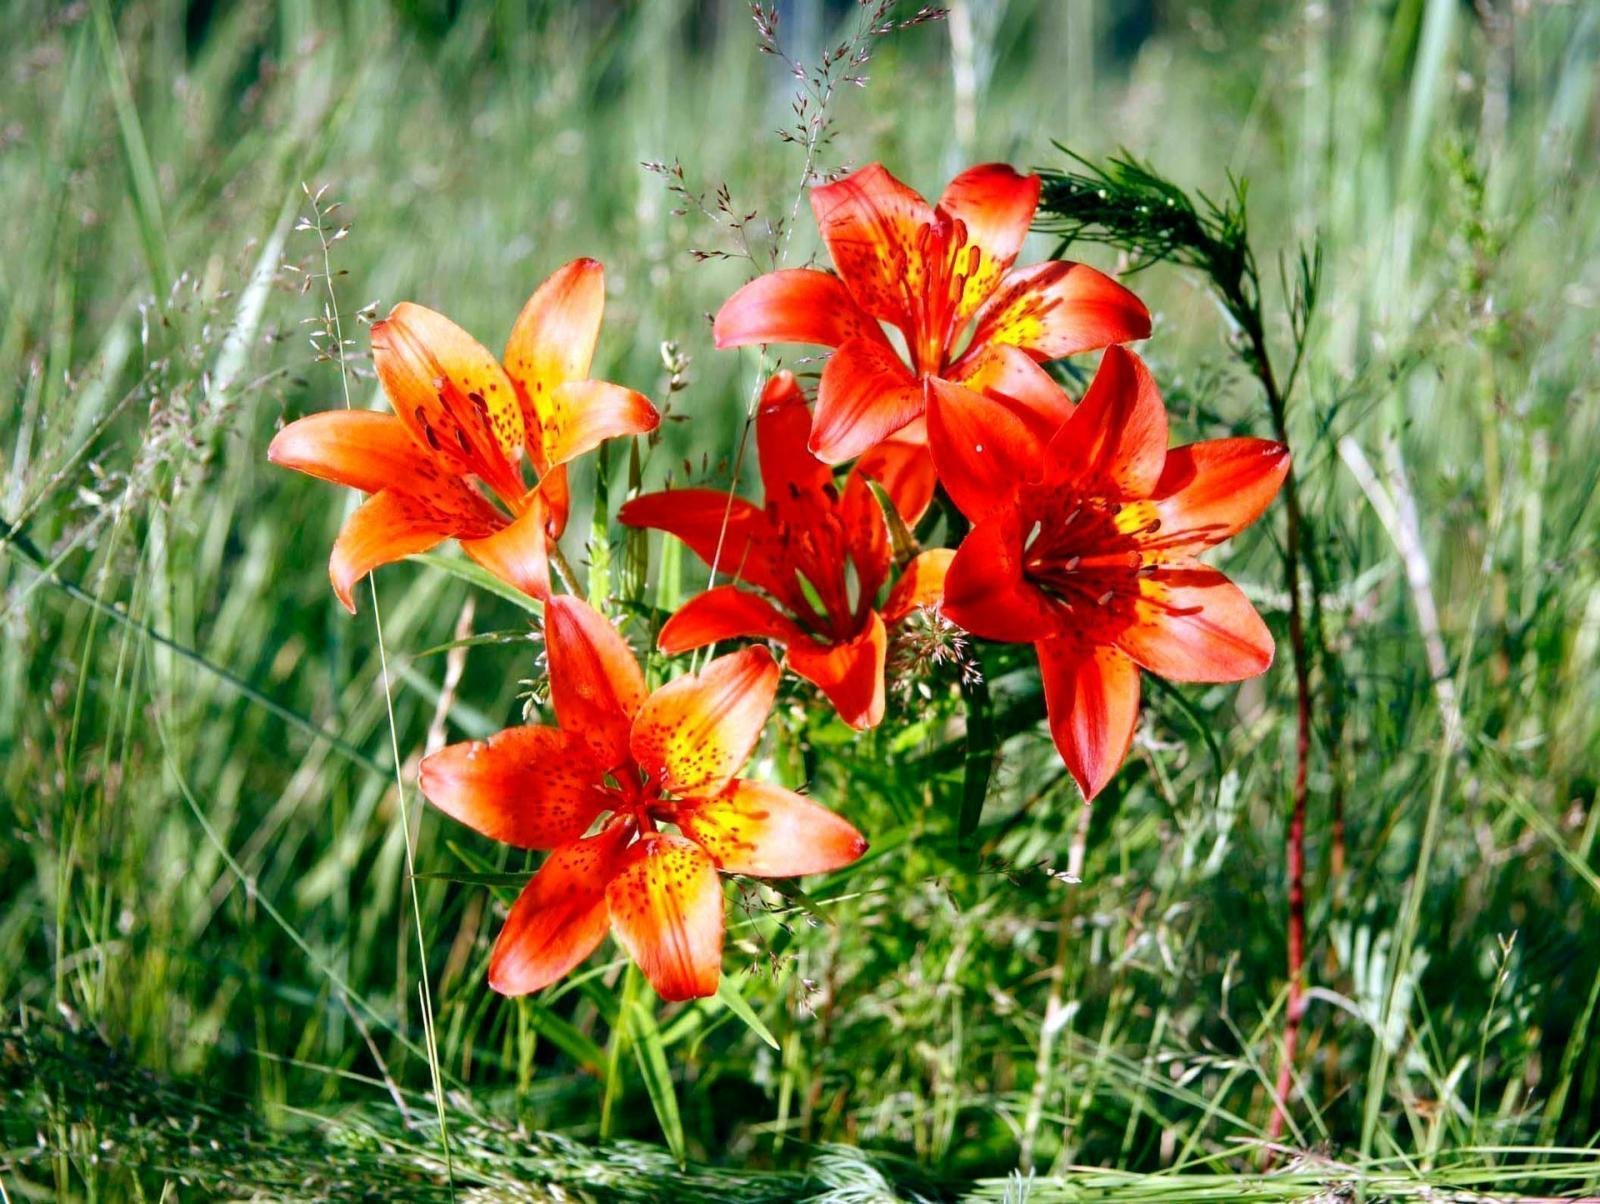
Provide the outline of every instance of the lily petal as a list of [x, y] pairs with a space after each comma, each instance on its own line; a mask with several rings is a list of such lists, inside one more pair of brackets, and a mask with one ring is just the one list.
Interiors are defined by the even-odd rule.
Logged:
[[[330, 559], [330, 577], [336, 594], [348, 611], [355, 613], [352, 590], [356, 582], [377, 567], [429, 550], [448, 537], [480, 538], [494, 530], [494, 523], [501, 521], [481, 498], [477, 498], [478, 510], [465, 495], [456, 497], [457, 508], [449, 509], [391, 488], [372, 495], [348, 517], [335, 542]], [[462, 494], [474, 496], [462, 485]]]
[[1023, 245], [1039, 198], [1042, 180], [1036, 175], [1023, 176], [1006, 164], [994, 163], [970, 167], [950, 182], [939, 202], [939, 208], [965, 224], [968, 245], [980, 248], [980, 262], [968, 273], [956, 317], [958, 324], [970, 317], [995, 288], [1004, 272], [1010, 269]]
[[523, 514], [503, 528], [484, 538], [461, 541], [461, 547], [475, 562], [531, 597], [542, 600], [550, 597], [549, 543], [550, 517], [548, 507], [539, 491], [533, 490]]
[[663, 625], [658, 638], [658, 647], [668, 655], [675, 655], [727, 639], [743, 637], [769, 638], [785, 643], [800, 637], [799, 629], [763, 597], [730, 584], [712, 588], [688, 600]]
[[1097, 796], [1124, 761], [1132, 741], [1140, 706], [1139, 672], [1135, 663], [1116, 649], [1104, 646], [1086, 647], [1071, 639], [1050, 639], [1036, 644], [1051, 734], [1067, 768], [1089, 802]]
[[[887, 523], [880, 502], [865, 479], [853, 473], [846, 481], [837, 509], [837, 516], [844, 529], [844, 549], [855, 572], [856, 601], [852, 608], [855, 614], [875, 600], [890, 572], [892, 560]], [[838, 571], [844, 573], [847, 566], [839, 564]]]
[[662, 999], [674, 1001], [714, 995], [719, 981], [724, 928], [723, 894], [711, 856], [692, 841], [674, 834], [648, 834], [629, 848], [605, 892], [615, 934]]
[[887, 635], [883, 619], [873, 611], [864, 632], [849, 641], [824, 645], [807, 638], [796, 639], [788, 645], [786, 664], [794, 673], [819, 687], [845, 723], [858, 730], [870, 729], [882, 721], [886, 703], [884, 675], [887, 644]]
[[746, 500], [721, 490], [689, 488], [668, 490], [631, 499], [617, 513], [623, 525], [661, 530], [683, 541], [704, 563], [721, 573], [777, 593], [786, 588], [785, 580], [792, 575], [792, 567], [774, 564], [767, 547], [771, 531], [765, 512]]
[[942, 613], [960, 627], [982, 638], [1005, 642], [1033, 642], [1063, 633], [1065, 620], [1047, 597], [1022, 577], [1022, 537], [1016, 510], [1002, 510], [976, 523], [954, 555], [945, 578]]
[[718, 793], [746, 762], [756, 746], [772, 707], [781, 673], [766, 647], [757, 646], [715, 658], [699, 674], [680, 677], [655, 690], [639, 709], [630, 734], [633, 759], [646, 772], [680, 795]]
[[914, 527], [925, 514], [931, 503], [937, 482], [937, 476], [927, 444], [925, 419], [917, 419], [864, 453], [855, 464], [854, 472], [879, 483], [908, 527]]
[[942, 603], [946, 577], [956, 552], [951, 549], [937, 548], [921, 552], [910, 561], [891, 590], [882, 612], [884, 620], [888, 623], [898, 622], [920, 607], [936, 607]]
[[1038, 359], [1053, 359], [1147, 337], [1151, 330], [1149, 312], [1132, 292], [1097, 270], [1083, 264], [1064, 261], [1048, 261], [1007, 272], [997, 290], [977, 313], [972, 342], [975, 346], [990, 342], [1014, 344]]
[[1275, 498], [1290, 468], [1290, 451], [1279, 443], [1253, 438], [1231, 438], [1197, 443], [1170, 450], [1153, 495], [1161, 529], [1146, 540], [1144, 547], [1169, 552], [1191, 552], [1219, 543], [1256, 521]]
[[1077, 409], [1071, 398], [1040, 364], [1020, 348], [1001, 343], [989, 343], [977, 348], [975, 354], [963, 357], [946, 378], [1001, 404], [1019, 420], [1041, 447], [1047, 445]]
[[442, 475], [434, 457], [414, 439], [407, 425], [392, 414], [359, 410], [330, 410], [307, 415], [287, 425], [275, 435], [267, 451], [270, 463], [371, 494], [402, 483], [418, 494], [424, 492], [430, 482]]
[[561, 728], [586, 741], [604, 769], [613, 769], [629, 761], [629, 731], [645, 697], [645, 683], [635, 655], [613, 625], [585, 602], [571, 595], [554, 595], [545, 605], [545, 630], [551, 701]]
[[581, 258], [565, 265], [540, 284], [521, 310], [505, 346], [505, 371], [516, 384], [524, 418], [529, 448], [541, 472], [549, 467], [549, 462], [537, 463], [545, 449], [540, 433], [552, 394], [562, 385], [588, 376], [603, 317], [605, 299], [603, 266], [595, 259]]
[[548, 849], [577, 839], [587, 830], [604, 805], [596, 787], [605, 767], [596, 766], [586, 745], [557, 727], [525, 726], [501, 730], [487, 740], [453, 744], [422, 759], [419, 785], [424, 796], [444, 813], [492, 839], [526, 849]]
[[547, 529], [552, 540], [558, 540], [564, 532], [570, 514], [570, 489], [566, 464], [552, 466], [540, 479], [536, 488], [547, 507]]
[[912, 325], [908, 298], [917, 296], [930, 275], [920, 247], [923, 229], [934, 220], [933, 210], [921, 196], [895, 178], [880, 164], [874, 163], [836, 182], [812, 189], [810, 200], [815, 218], [841, 279], [862, 311], [907, 330]]
[[759, 461], [765, 499], [787, 516], [793, 509], [814, 506], [834, 486], [832, 469], [813, 455], [808, 446], [812, 423], [811, 411], [793, 374], [782, 370], [772, 376], [764, 387], [756, 418]]
[[931, 380], [928, 419], [930, 449], [939, 477], [954, 503], [973, 522], [1015, 502], [1021, 487], [1037, 473], [1043, 445], [1006, 406], [962, 387], [936, 378]]
[[713, 798], [696, 800], [679, 810], [679, 822], [685, 834], [702, 846], [722, 871], [768, 878], [788, 877], [829, 872], [858, 860], [869, 846], [859, 831], [836, 813], [793, 791], [759, 781], [736, 779], [725, 792]]
[[556, 848], [529, 882], [513, 906], [491, 954], [487, 979], [493, 990], [512, 997], [538, 991], [564, 976], [588, 957], [603, 939], [611, 922], [605, 891], [617, 868], [623, 842], [631, 830], [625, 821], [613, 821], [597, 834]]
[[521, 495], [524, 485], [514, 465], [524, 442], [524, 420], [514, 387], [497, 360], [464, 330], [440, 313], [405, 301], [372, 327], [371, 344], [377, 375], [399, 418], [408, 426], [419, 445], [428, 447], [445, 463], [480, 478], [505, 499]]
[[836, 464], [854, 458], [914, 420], [924, 409], [924, 388], [887, 344], [859, 338], [844, 343], [829, 359], [822, 373], [810, 442], [812, 452], [827, 463]]
[[1232, 682], [1259, 675], [1270, 666], [1274, 651], [1274, 640], [1257, 612], [1239, 588], [1218, 571], [1202, 565], [1164, 566], [1139, 578], [1140, 590], [1132, 621], [1116, 638], [1117, 645], [1144, 669], [1178, 682]]
[[717, 349], [764, 343], [799, 343], [836, 347], [854, 337], [883, 339], [877, 323], [859, 308], [838, 276], [812, 269], [783, 269], [760, 276], [738, 289], [719, 309], [712, 328]]
[[1063, 426], [1047, 448], [1047, 481], [1069, 485], [1085, 494], [1117, 499], [1147, 498], [1160, 479], [1167, 454], [1168, 425], [1166, 411], [1154, 379], [1141, 358], [1115, 345], [1105, 350], [1098, 370], [1071, 420]]
[[653, 404], [640, 393], [622, 386], [600, 381], [582, 380], [563, 383], [546, 395], [549, 401], [540, 408], [542, 453], [548, 466], [561, 465], [591, 450], [609, 438], [650, 433], [658, 427], [660, 418]]

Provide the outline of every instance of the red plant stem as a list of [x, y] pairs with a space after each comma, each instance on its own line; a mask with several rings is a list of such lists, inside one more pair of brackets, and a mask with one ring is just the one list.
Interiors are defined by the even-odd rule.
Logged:
[[1329, 862], [1330, 874], [1334, 884], [1336, 897], [1342, 896], [1342, 887], [1347, 861], [1343, 791], [1341, 786], [1336, 779], [1333, 795], [1332, 819], [1330, 832], [1331, 850]]
[[[1291, 462], [1283, 493], [1288, 522], [1284, 556], [1286, 583], [1289, 600], [1289, 631], [1296, 687], [1296, 762], [1285, 854], [1288, 889], [1287, 944], [1287, 989], [1281, 1059], [1275, 1086], [1273, 1112], [1267, 1129], [1267, 1141], [1277, 1141], [1287, 1120], [1287, 1101], [1292, 1087], [1302, 1021], [1305, 1010], [1305, 839], [1308, 766], [1311, 749], [1312, 707], [1310, 672], [1300, 585], [1302, 515], [1294, 469]], [[1277, 439], [1288, 447], [1285, 400], [1278, 389], [1260, 328], [1250, 330], [1257, 370], [1265, 388]]]
[[1285, 1122], [1305, 1005], [1304, 955], [1305, 951], [1305, 837], [1308, 764], [1310, 753], [1311, 703], [1308, 666], [1304, 654], [1304, 640], [1298, 604], [1298, 570], [1295, 555], [1295, 517], [1291, 506], [1286, 573], [1292, 598], [1290, 620], [1291, 644], [1294, 648], [1297, 698], [1296, 761], [1290, 820], [1286, 836], [1286, 869], [1288, 885], [1287, 948], [1287, 993], [1281, 1057], [1275, 1088], [1274, 1108], [1267, 1133], [1268, 1141], [1278, 1140]]

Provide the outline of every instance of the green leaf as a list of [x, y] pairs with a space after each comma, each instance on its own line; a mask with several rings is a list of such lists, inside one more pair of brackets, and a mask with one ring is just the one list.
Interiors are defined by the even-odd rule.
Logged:
[[827, 918], [808, 895], [791, 879], [773, 879], [765, 883], [790, 904], [807, 915], [818, 924], [827, 923]]
[[[466, 703], [457, 695], [449, 699], [447, 713], [450, 719], [464, 734], [473, 739], [486, 739], [503, 725]], [[396, 668], [399, 679], [429, 701], [430, 706], [437, 707], [445, 698], [444, 691], [405, 659], [399, 659]]]
[[534, 1001], [528, 1000], [528, 1021], [540, 1036], [570, 1056], [587, 1072], [598, 1075], [602, 1072], [605, 1054], [601, 1047], [560, 1016]]
[[597, 449], [595, 461], [596, 475], [593, 490], [593, 509], [591, 517], [591, 529], [587, 549], [589, 563], [588, 600], [593, 607], [602, 608], [611, 595], [611, 551], [609, 521], [609, 443], [603, 441]]
[[904, 568], [917, 553], [917, 544], [893, 502], [879, 482], [868, 478], [867, 482], [882, 511], [890, 538], [893, 561], [897, 568]]
[[500, 868], [504, 863], [483, 855], [469, 844], [447, 837], [444, 842], [447, 850], [458, 859], [465, 868], [414, 873], [417, 880], [435, 880], [487, 887], [502, 895], [520, 893], [533, 874], [533, 870], [510, 871]]
[[967, 719], [961, 802], [958, 825], [958, 843], [963, 852], [970, 851], [987, 794], [995, 756], [996, 741], [990, 696], [986, 678], [980, 675], [971, 681], [963, 681], [961, 688]]
[[109, 4], [100, 0], [92, 5], [93, 24], [101, 53], [104, 75], [109, 84], [129, 184], [128, 189], [150, 275], [156, 306], [165, 314], [174, 273], [156, 173]]
[[442, 571], [514, 603], [533, 615], [543, 615], [542, 603], [503, 581], [477, 564], [463, 558], [452, 557], [434, 553], [421, 553], [412, 555], [408, 559]]
[[777, 1040], [756, 1014], [750, 1005], [743, 997], [731, 976], [724, 975], [719, 983], [717, 998], [759, 1038], [774, 1050], [780, 1048]]
[[[572, 991], [580, 995], [592, 1005], [606, 1026], [615, 1029], [619, 1023], [620, 996], [618, 991], [608, 986], [605, 980], [607, 973], [617, 962], [608, 963], [603, 956], [594, 959], [596, 964], [580, 972], [576, 971], [557, 988], [562, 995]], [[616, 956], [625, 963], [623, 978], [627, 979], [627, 968], [632, 965], [619, 950]], [[625, 980], [618, 989], [624, 993], [628, 985]]]
[[1214, 804], [1220, 805], [1224, 781], [1226, 777], [1226, 765], [1220, 748], [1208, 722], [1176, 687], [1152, 673], [1149, 677], [1151, 685], [1173, 702], [1203, 741], [1216, 773], [1217, 785], [1213, 798]]
[[448, 881], [464, 884], [495, 887], [506, 886], [520, 889], [527, 884], [531, 874], [524, 872], [491, 872], [439, 871], [437, 872], [419, 872], [413, 876], [418, 880], [425, 881], [429, 880]]
[[[636, 601], [642, 600], [648, 575], [649, 554], [648, 529], [640, 527], [629, 527], [624, 529], [621, 575], [621, 592], [624, 598]], [[630, 439], [626, 494], [630, 498], [638, 496], [642, 488], [643, 474], [639, 438]]]
[[592, 981], [584, 983], [581, 989], [600, 1006], [599, 996], [605, 995], [607, 1004], [616, 999], [612, 1009], [601, 1008], [610, 1028], [605, 1054], [603, 1084], [598, 1133], [602, 1141], [612, 1136], [617, 1104], [622, 1094], [622, 1060], [631, 1037], [632, 1027], [630, 1020], [631, 1002], [640, 989], [640, 972], [630, 960], [625, 967], [619, 986], [619, 993], [613, 998], [599, 984]]
[[625, 1015], [633, 1041], [635, 1055], [661, 1131], [670, 1151], [680, 1167], [686, 1163], [686, 1142], [674, 1086], [663, 1040], [652, 1013], [652, 998], [641, 993], [630, 998]]
[[524, 631], [503, 631], [487, 632], [431, 646], [409, 655], [413, 662], [458, 649], [495, 645], [528, 644], [531, 640], [530, 632]]
[[683, 1008], [669, 1021], [660, 1027], [663, 1047], [676, 1049], [692, 1041], [697, 1042], [719, 1025], [731, 1020], [731, 1013], [717, 1008], [713, 1019], [714, 997], [698, 999], [694, 1005]]

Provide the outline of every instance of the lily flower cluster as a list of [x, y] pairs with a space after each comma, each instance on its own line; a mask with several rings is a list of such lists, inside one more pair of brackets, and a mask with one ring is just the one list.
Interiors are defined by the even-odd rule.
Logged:
[[[650, 691], [635, 654], [611, 621], [576, 595], [554, 592], [549, 562], [570, 510], [566, 464], [608, 439], [654, 432], [660, 415], [639, 392], [588, 378], [605, 302], [601, 265], [578, 259], [541, 284], [514, 324], [502, 361], [444, 316], [405, 302], [372, 329], [374, 366], [395, 413], [344, 410], [310, 415], [283, 428], [268, 451], [272, 461], [370, 494], [341, 530], [329, 564], [335, 594], [353, 612], [352, 586], [371, 570], [454, 538], [477, 563], [543, 603], [553, 726], [527, 725], [424, 758], [420, 789], [438, 809], [496, 841], [550, 853], [514, 905], [490, 957], [489, 985], [512, 996], [542, 989], [578, 966], [611, 931], [663, 999], [690, 999], [717, 991], [725, 926], [719, 872], [765, 878], [831, 872], [859, 859], [868, 843], [846, 818], [787, 788], [738, 775], [758, 747], [785, 669], [816, 688], [845, 724], [862, 731], [884, 721], [886, 656], [894, 626], [926, 608], [978, 639], [1034, 645], [1052, 740], [1087, 801], [1102, 791], [1127, 755], [1138, 723], [1141, 670], [1180, 682], [1229, 682], [1260, 674], [1272, 663], [1273, 638], [1240, 589], [1197, 556], [1257, 520], [1276, 495], [1290, 464], [1283, 445], [1244, 436], [1169, 448], [1167, 413], [1148, 367], [1124, 345], [1150, 336], [1149, 311], [1127, 288], [1087, 265], [1059, 260], [1015, 266], [1039, 199], [1040, 180], [995, 164], [965, 170], [932, 205], [876, 164], [811, 191], [812, 210], [835, 269], [782, 269], [753, 279], [725, 302], [713, 324], [717, 347], [798, 342], [828, 349], [814, 405], [788, 370], [766, 381], [755, 420], [763, 501], [705, 488], [672, 489], [630, 499], [619, 521], [676, 537], [709, 566], [713, 580], [660, 627], [658, 648], [669, 657], [733, 640], [748, 643]], [[1074, 400], [1044, 365], [1093, 350], [1103, 354], [1086, 392]], [[890, 533], [929, 528], [961, 532], [953, 547], [904, 548]]]

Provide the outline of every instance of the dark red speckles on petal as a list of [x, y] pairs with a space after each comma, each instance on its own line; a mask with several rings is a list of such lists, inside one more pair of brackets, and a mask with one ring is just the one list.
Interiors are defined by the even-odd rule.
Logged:
[[423, 794], [441, 810], [487, 836], [523, 848], [550, 848], [581, 837], [599, 813], [601, 801], [595, 790], [602, 771], [591, 758], [587, 746], [556, 727], [528, 726], [503, 730], [486, 741], [451, 745], [423, 759], [419, 780]]
[[928, 274], [917, 249], [924, 229], [933, 221], [933, 210], [921, 196], [895, 178], [879, 164], [872, 164], [834, 183], [812, 189], [812, 211], [841, 278], [858, 305], [869, 314], [910, 332], [915, 319], [912, 300], [917, 296]]
[[430, 549], [449, 536], [475, 538], [489, 533], [497, 519], [486, 503], [457, 482], [458, 490], [443, 492], [424, 498], [387, 488], [367, 499], [346, 521], [334, 545], [330, 559], [330, 576], [336, 593], [348, 610], [355, 612], [352, 590], [356, 582], [375, 568]]
[[833, 871], [857, 860], [868, 849], [865, 837], [843, 818], [804, 796], [768, 783], [739, 778], [717, 797], [691, 800], [680, 807], [678, 820], [686, 835], [701, 845], [724, 871], [764, 877], [784, 877]]
[[523, 440], [523, 419], [509, 381], [497, 360], [454, 322], [430, 309], [407, 302], [397, 305], [387, 319], [373, 325], [372, 340], [374, 363], [380, 380], [397, 414], [411, 426], [417, 439], [460, 470], [477, 476], [506, 500], [519, 496], [524, 486], [515, 465]]
[[615, 935], [663, 999], [673, 1001], [714, 995], [719, 980], [724, 927], [722, 890], [711, 858], [694, 842], [673, 834], [647, 834], [628, 850], [605, 892]]
[[587, 603], [568, 595], [553, 596], [546, 605], [546, 637], [552, 704], [562, 728], [588, 743], [599, 763], [613, 767], [629, 760], [628, 733], [634, 716], [644, 697], [644, 678], [633, 652], [613, 626]]
[[644, 702], [635, 720], [630, 742], [634, 761], [678, 794], [693, 794], [719, 791], [748, 759], [758, 741], [774, 701], [779, 678], [778, 667], [765, 647], [756, 647], [716, 658], [698, 675], [679, 678], [658, 689]]
[[489, 976], [490, 987], [503, 994], [520, 995], [539, 990], [560, 978], [590, 955], [604, 937], [610, 920], [605, 893], [623, 847], [633, 830], [628, 822], [614, 819], [595, 835], [559, 847], [551, 854], [515, 903], [490, 957]]

